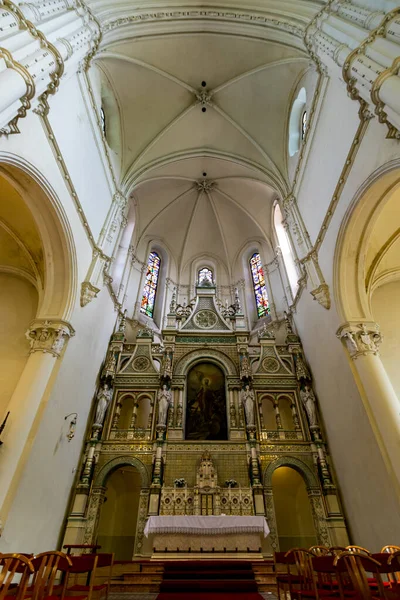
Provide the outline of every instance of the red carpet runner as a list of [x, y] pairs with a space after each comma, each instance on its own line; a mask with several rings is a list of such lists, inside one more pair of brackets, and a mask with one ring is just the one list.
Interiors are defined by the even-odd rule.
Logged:
[[235, 561], [216, 561], [190, 561], [166, 562], [163, 579], [157, 600], [232, 600], [262, 600], [262, 596], [257, 591], [257, 587], [251, 563]]

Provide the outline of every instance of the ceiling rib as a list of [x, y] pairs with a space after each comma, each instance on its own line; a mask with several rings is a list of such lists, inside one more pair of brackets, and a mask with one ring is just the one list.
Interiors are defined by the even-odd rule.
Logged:
[[186, 108], [169, 122], [164, 128], [157, 133], [157, 134], [149, 143], [139, 154], [127, 169], [127, 173], [136, 166], [147, 152], [179, 121], [195, 108], [196, 104], [195, 102]]
[[224, 249], [226, 258], [226, 262], [228, 270], [228, 275], [230, 279], [232, 276], [228, 250], [226, 240], [221, 223], [218, 212], [215, 206], [214, 202], [212, 198], [212, 193], [206, 192], [209, 201], [215, 217], [220, 233], [223, 244]]
[[137, 243], [138, 247], [148, 229], [156, 220], [176, 202], [183, 198], [187, 194], [194, 191], [193, 185], [191, 187], [180, 194], [173, 199], [160, 210], [150, 221], [144, 228], [139, 237]]
[[267, 237], [267, 234], [263, 227], [259, 224], [258, 220], [244, 207], [228, 194], [222, 190], [218, 187], [216, 187], [213, 191], [220, 194], [228, 200], [232, 202], [238, 209], [244, 212], [257, 227], [259, 229], [263, 236]]
[[243, 79], [243, 78], [251, 76], [259, 72], [270, 69], [287, 64], [295, 62], [309, 62], [309, 59], [306, 57], [295, 57], [291, 58], [287, 58], [275, 61], [269, 62], [244, 72], [228, 80], [215, 88], [208, 93], [212, 96], [218, 93], [227, 87], [236, 83]]
[[243, 128], [231, 117], [222, 109], [217, 105], [213, 103], [212, 108], [217, 112], [234, 127], [258, 150], [267, 162], [272, 166], [275, 171], [275, 174], [279, 176], [281, 180], [281, 184], [284, 180], [282, 174], [274, 162], [270, 157], [265, 151], [251, 135]]
[[196, 200], [193, 207], [192, 211], [185, 234], [182, 246], [182, 249], [180, 257], [178, 259], [178, 272], [181, 277], [181, 272], [182, 262], [186, 248], [187, 241], [189, 233], [192, 223], [194, 219], [195, 212], [196, 212], [200, 197], [202, 196], [203, 192], [199, 192]]
[[154, 66], [150, 64], [135, 58], [126, 56], [122, 54], [110, 52], [103, 52], [95, 56], [93, 60], [98, 60], [107, 58], [120, 60], [124, 62], [130, 63], [147, 69], [159, 75], [168, 79], [178, 85], [182, 87], [191, 93], [196, 95], [197, 90], [188, 84], [179, 79], [165, 71]]

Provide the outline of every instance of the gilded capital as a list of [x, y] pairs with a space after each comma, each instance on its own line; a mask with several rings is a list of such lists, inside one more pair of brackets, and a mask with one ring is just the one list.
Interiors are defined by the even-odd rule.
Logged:
[[364, 356], [370, 354], [378, 355], [378, 345], [382, 342], [383, 338], [380, 332], [378, 324], [373, 322], [355, 323], [348, 322], [341, 326], [336, 333], [337, 337], [344, 343], [352, 359], [356, 359], [360, 356]]
[[30, 343], [30, 353], [38, 351], [51, 354], [57, 358], [60, 357], [62, 351], [69, 338], [75, 335], [75, 331], [69, 323], [61, 320], [46, 319], [40, 319], [32, 322], [26, 333], [26, 337]]

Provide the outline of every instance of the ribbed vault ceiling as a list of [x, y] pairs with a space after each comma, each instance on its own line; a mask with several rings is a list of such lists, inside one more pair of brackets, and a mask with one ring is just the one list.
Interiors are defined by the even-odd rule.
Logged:
[[[309, 67], [309, 57], [302, 44], [301, 33], [319, 7], [314, 2], [263, 2], [255, 10], [248, 1], [241, 4], [241, 9], [259, 15], [259, 21], [250, 26], [234, 7], [230, 14], [227, 6], [211, 14], [212, 4], [204, 7], [195, 2], [185, 8], [166, 2], [142, 9], [129, 2], [113, 2], [112, 13], [108, 3], [97, 0], [90, 4], [106, 30], [96, 63], [114, 94], [119, 108], [121, 147], [121, 187], [133, 195], [137, 205], [136, 241], [139, 248], [155, 237], [168, 244], [180, 272], [194, 256], [206, 251], [221, 258], [231, 274], [239, 251], [249, 239], [265, 239], [270, 236], [271, 201], [279, 194], [284, 195], [289, 190], [287, 155], [288, 118], [293, 95], [299, 81]], [[213, 181], [212, 185], [203, 190], [203, 180]]]

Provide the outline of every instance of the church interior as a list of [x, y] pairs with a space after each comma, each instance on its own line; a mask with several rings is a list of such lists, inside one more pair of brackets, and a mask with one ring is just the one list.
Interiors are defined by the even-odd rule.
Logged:
[[338, 598], [398, 600], [400, 596], [400, 82], [400, 7], [395, 0], [177, 0], [159, 0], [139, 6], [131, 0], [0, 0], [0, 598], [32, 599], [191, 600]]

